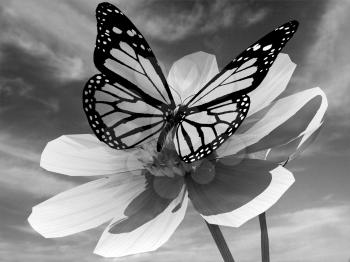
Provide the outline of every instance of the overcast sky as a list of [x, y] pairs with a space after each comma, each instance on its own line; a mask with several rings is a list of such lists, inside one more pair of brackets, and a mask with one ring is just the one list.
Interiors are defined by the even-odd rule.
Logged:
[[[117, 1], [113, 2], [131, 19], [147, 39], [166, 73], [173, 62], [185, 55], [200, 50], [216, 55], [220, 68], [236, 55], [266, 33], [285, 22], [296, 18], [300, 23], [299, 30], [284, 50], [298, 66], [288, 87], [289, 92], [319, 86], [326, 92], [330, 104], [325, 126], [315, 143], [303, 155], [288, 166], [295, 176], [296, 182], [277, 204], [268, 211], [268, 220], [271, 244], [271, 260], [281, 262], [318, 262], [322, 261], [347, 262], [350, 258], [350, 189], [350, 131], [350, 51], [350, 1], [293, 0], [275, 1], [194, 1], [190, 0], [172, 1]], [[91, 133], [82, 108], [81, 93], [86, 80], [96, 71], [92, 61], [93, 48], [96, 35], [95, 8], [99, 1], [91, 0], [0, 0], [0, 220], [0, 261], [8, 262], [114, 261], [91, 254], [103, 227], [59, 239], [45, 239], [31, 229], [27, 221], [32, 206], [62, 191], [87, 181], [84, 177], [74, 179], [44, 171], [39, 166], [40, 155], [46, 143], [64, 134]], [[199, 261], [222, 261], [202, 218], [190, 207], [184, 221], [169, 241], [156, 252], [121, 259], [117, 261]], [[242, 262], [260, 261], [259, 231], [257, 219], [253, 219], [239, 229], [225, 228], [224, 232], [236, 260]]]

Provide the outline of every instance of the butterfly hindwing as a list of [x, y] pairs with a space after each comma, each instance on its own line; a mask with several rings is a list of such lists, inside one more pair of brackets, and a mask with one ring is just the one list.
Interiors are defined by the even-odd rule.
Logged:
[[210, 154], [224, 142], [227, 138], [231, 136], [240, 125], [248, 113], [250, 102], [248, 95], [241, 95], [216, 105], [210, 106], [205, 110], [189, 112], [182, 122], [179, 125], [176, 131], [174, 139], [175, 147], [182, 160], [186, 162], [193, 162], [202, 158]]
[[[290, 21], [271, 32], [249, 47], [233, 60], [198, 92], [192, 97], [186, 105], [188, 113], [179, 125], [175, 134], [174, 141], [178, 153], [184, 162], [192, 162], [200, 159], [208, 155], [230, 137], [237, 129], [247, 115], [250, 103], [248, 93], [257, 88], [265, 77], [269, 69], [275, 60], [278, 54], [295, 32], [298, 26], [298, 22], [294, 21]], [[218, 112], [213, 115], [213, 107]], [[207, 130], [206, 134], [203, 130]]]
[[111, 147], [117, 149], [124, 149], [136, 146], [145, 141], [151, 138], [156, 138], [156, 136], [162, 129], [164, 125], [164, 112], [158, 107], [145, 102], [143, 97], [129, 90], [125, 87], [101, 74], [94, 76], [86, 83], [83, 94], [83, 106], [89, 123], [97, 137]]
[[142, 90], [144, 98], [147, 102], [148, 98], [152, 97], [160, 102], [174, 107], [174, 101], [168, 85], [160, 67], [149, 45], [143, 36], [133, 24], [118, 8], [111, 4], [107, 3], [100, 3], [96, 10], [97, 28], [98, 36], [97, 34], [96, 45], [94, 55], [94, 61], [96, 66], [99, 71], [109, 77], [115, 78], [116, 80], [129, 88], [137, 91]]

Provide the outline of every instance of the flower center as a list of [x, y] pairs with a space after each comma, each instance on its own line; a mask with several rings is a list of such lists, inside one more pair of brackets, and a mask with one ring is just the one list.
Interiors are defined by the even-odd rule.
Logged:
[[147, 156], [148, 163], [145, 163], [145, 167], [149, 172], [155, 176], [165, 176], [169, 177], [180, 176], [184, 177], [188, 173], [193, 169], [193, 164], [188, 164], [182, 161], [179, 157], [172, 142], [166, 141], [166, 144], [161, 151], [160, 153], [155, 150], [151, 150], [147, 149], [148, 157]]
[[147, 144], [141, 147], [137, 157], [141, 161], [149, 177], [154, 190], [160, 197], [167, 199], [174, 199], [180, 192], [183, 185], [189, 183], [202, 184], [208, 184], [215, 179], [215, 160], [205, 159], [191, 163], [187, 163], [181, 160], [177, 153], [170, 134], [161, 152], [158, 152], [153, 144]]

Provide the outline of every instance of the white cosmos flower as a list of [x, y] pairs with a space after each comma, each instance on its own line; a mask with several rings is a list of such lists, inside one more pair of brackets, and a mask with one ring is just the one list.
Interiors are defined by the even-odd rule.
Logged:
[[[32, 213], [28, 219], [32, 227], [45, 237], [49, 238], [65, 236], [93, 228], [110, 221], [99, 241], [94, 252], [105, 257], [117, 257], [155, 250], [167, 241], [183, 219], [190, 198], [194, 207], [206, 221], [214, 224], [237, 227], [271, 207], [294, 182], [293, 174], [279, 164], [289, 158], [293, 158], [314, 139], [322, 124], [327, 105], [327, 99], [321, 89], [313, 88], [287, 96], [283, 93], [295, 68], [287, 54], [280, 54], [261, 85], [250, 94], [251, 106], [247, 117], [237, 131], [215, 152], [216, 160], [207, 159], [193, 164], [185, 164], [179, 160], [173, 148], [169, 145], [160, 153], [155, 153], [155, 149], [149, 146], [125, 151], [112, 149], [90, 134], [62, 136], [48, 143], [42, 154], [41, 166], [47, 170], [71, 176], [101, 176], [101, 178], [59, 194], [34, 207]], [[203, 52], [199, 52], [184, 57], [173, 64], [168, 77], [169, 84], [184, 98], [197, 91], [218, 72], [215, 56]]]

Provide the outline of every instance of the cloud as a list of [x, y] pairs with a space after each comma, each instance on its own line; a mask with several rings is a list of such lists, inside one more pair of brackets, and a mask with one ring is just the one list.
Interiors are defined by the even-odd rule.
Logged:
[[349, 257], [348, 248], [350, 241], [348, 237], [350, 233], [350, 226], [346, 221], [350, 213], [350, 209], [348, 205], [345, 206], [336, 206], [313, 208], [307, 209], [285, 214], [274, 218], [280, 221], [287, 221], [284, 225], [275, 226], [270, 229], [271, 240], [272, 244], [272, 249], [283, 251], [275, 253], [276, 254], [271, 258], [277, 261], [294, 261], [302, 257], [304, 261], [314, 262], [323, 260], [328, 261], [346, 261]]
[[250, 26], [260, 22], [267, 16], [269, 12], [268, 9], [265, 9], [261, 8], [263, 9], [249, 11], [246, 13], [244, 19], [243, 17], [243, 22], [246, 26]]
[[[13, 195], [13, 192], [24, 192], [34, 198], [41, 198], [45, 196], [50, 196], [54, 193], [58, 193], [77, 184], [69, 179], [45, 172], [39, 167], [39, 163], [41, 151], [47, 142], [62, 133], [62, 124], [70, 123], [71, 127], [65, 128], [69, 130], [80, 129], [80, 125], [85, 122], [83, 118], [83, 112], [79, 111], [79, 103], [81, 94], [80, 87], [84, 86], [84, 82], [67, 81], [59, 81], [56, 73], [58, 69], [52, 66], [52, 60], [40, 52], [34, 52], [15, 44], [11, 45], [3, 43], [0, 47], [2, 54], [0, 61], [0, 122], [1, 126], [0, 137], [0, 162], [1, 170], [0, 183], [1, 191]], [[61, 118], [62, 113], [65, 117]]]
[[[268, 216], [268, 226], [270, 241], [270, 253], [272, 261], [289, 262], [301, 261], [306, 262], [333, 261], [347, 261], [350, 255], [348, 252], [350, 227], [347, 221], [350, 214], [350, 210], [349, 205], [336, 205], [332, 206], [308, 208], [285, 213]], [[195, 262], [208, 262], [222, 259], [221, 258], [216, 246], [203, 220], [196, 212], [191, 205], [189, 211], [186, 215], [185, 220], [175, 234], [165, 245], [155, 252], [143, 254], [117, 259], [115, 261], [139, 262], [149, 260], [150, 254], [153, 262], [164, 261], [175, 262], [181, 260], [189, 260]], [[236, 260], [244, 262], [252, 262], [261, 260], [260, 248], [260, 231], [257, 218], [237, 229], [225, 227], [221, 227], [233, 255]]]
[[[286, 213], [269, 216], [267, 220], [270, 242], [270, 253], [272, 261], [289, 262], [301, 261], [306, 262], [333, 261], [347, 261], [350, 255], [348, 251], [350, 240], [348, 237], [350, 233], [350, 226], [347, 221], [350, 214], [350, 209], [349, 205], [336, 205], [329, 206], [309, 208]], [[259, 222], [255, 219], [250, 223], [235, 231], [231, 229], [225, 230], [225, 235], [230, 243], [235, 258], [240, 261], [252, 262], [260, 260], [260, 232], [257, 226]]]
[[[84, 78], [96, 71], [93, 64], [92, 54], [94, 49], [96, 34], [95, 8], [101, 1], [97, 0], [87, 1], [89, 2], [79, 0], [65, 1], [28, 0], [24, 2], [20, 0], [7, 0], [0, 3], [0, 22], [2, 25], [2, 29], [0, 33], [0, 44], [7, 43], [18, 46], [25, 50], [29, 53], [44, 56], [51, 61], [51, 65], [57, 69], [57, 79], [66, 80], [74, 80]], [[140, 7], [142, 7], [145, 1], [129, 1], [123, 0], [116, 3], [120, 8], [125, 9], [132, 13]]]
[[177, 9], [167, 2], [159, 5], [157, 9], [152, 8], [140, 13], [135, 19], [136, 24], [141, 25], [140, 29], [147, 36], [151, 36], [151, 38], [169, 42], [181, 40], [187, 37], [194, 37], [203, 34], [213, 34], [220, 30], [230, 28], [236, 22], [249, 26], [259, 22], [264, 19], [268, 12], [267, 9], [261, 9], [255, 10], [245, 4], [224, 0], [217, 0], [215, 1], [188, 1], [182, 6], [175, 2], [177, 5], [182, 7]]
[[350, 102], [350, 93], [348, 92], [350, 84], [350, 54], [348, 51], [348, 44], [350, 41], [350, 29], [348, 26], [350, 19], [349, 15], [350, 11], [350, 1], [329, 1], [324, 13], [316, 30], [316, 37], [313, 45], [309, 49], [305, 61], [308, 67], [304, 69], [305, 74], [304, 77], [306, 81], [319, 85], [325, 90], [330, 101], [330, 114], [340, 116], [350, 112], [348, 105]]
[[0, 190], [4, 190], [12, 192], [25, 192], [35, 198], [48, 197], [77, 185], [77, 182], [70, 178], [66, 178], [60, 175], [55, 175], [45, 171], [39, 167], [40, 153], [36, 149], [32, 147], [30, 141], [23, 139], [16, 139], [10, 135], [2, 132], [0, 135], [0, 164], [1, 168], [0, 185]]
[[79, 80], [69, 79], [63, 81], [59, 74], [61, 70], [57, 69], [51, 58], [41, 53], [32, 53], [27, 49], [15, 44], [3, 43], [0, 47], [1, 58], [0, 63], [0, 122], [2, 127], [1, 134], [11, 134], [20, 138], [19, 140], [29, 139], [32, 145], [38, 148], [43, 147], [48, 140], [62, 134], [63, 130], [70, 133], [79, 132], [86, 132], [89, 130], [81, 106], [81, 91], [85, 83], [86, 79]]
[[40, 158], [40, 154], [34, 150], [30, 150], [29, 148], [30, 146], [27, 141], [24, 140], [20, 141], [20, 139], [15, 139], [9, 134], [0, 133], [0, 152], [7, 155], [18, 159], [25, 160], [29, 161], [33, 163], [38, 163]]
[[327, 155], [336, 157], [350, 154], [349, 148], [344, 141], [350, 140], [348, 115], [350, 114], [350, 95], [349, 91], [350, 83], [350, 54], [348, 51], [348, 43], [350, 43], [350, 29], [348, 25], [350, 22], [350, 1], [334, 1], [332, 0], [327, 2], [322, 15], [319, 20], [312, 28], [308, 37], [313, 40], [306, 44], [305, 58], [303, 60], [300, 67], [302, 72], [292, 80], [294, 84], [303, 88], [315, 86], [320, 86], [325, 92], [329, 101], [329, 105], [324, 126], [315, 145], [303, 155], [306, 156], [317, 154]]
[[[40, 55], [45, 57], [51, 61], [51, 66], [57, 70], [57, 79], [76, 79], [82, 77], [83, 73], [83, 63], [79, 55], [83, 52], [73, 52], [79, 49], [73, 45], [66, 42], [64, 37], [68, 32], [70, 28], [78, 29], [76, 24], [74, 27], [62, 24], [68, 20], [60, 19], [61, 23], [56, 25], [54, 23], [59, 21], [57, 16], [57, 12], [49, 9], [43, 10], [45, 6], [40, 4], [31, 5], [30, 1], [18, 3], [17, 1], [8, 1], [7, 5], [0, 6], [1, 20], [4, 26], [2, 27], [0, 44], [4, 44], [17, 45], [25, 51], [34, 55]], [[81, 36], [73, 38], [77, 41]], [[83, 49], [84, 41], [80, 47]], [[63, 34], [62, 30], [66, 31]]]
[[198, 27], [203, 16], [203, 6], [197, 3], [195, 6], [188, 10], [180, 12], [172, 12], [168, 13], [164, 16], [154, 15], [154, 13], [149, 13], [135, 19], [138, 23], [143, 25], [141, 30], [143, 31], [145, 35], [149, 35], [152, 39], [153, 38], [165, 41], [173, 41], [181, 39], [187, 36], [194, 31]]
[[[0, 236], [0, 255], [3, 262], [27, 261], [44, 262], [74, 261], [95, 262], [111, 261], [89, 253], [94, 246], [97, 239], [93, 240], [92, 236], [96, 234], [95, 230], [73, 236], [68, 239], [58, 239], [48, 240], [33, 234], [33, 232], [20, 231], [14, 228], [9, 232], [12, 232], [12, 236], [7, 238]], [[18, 239], [14, 239], [15, 234]], [[81, 255], [83, 254], [88, 254], [90, 255]]]
[[78, 185], [79, 183], [59, 178], [49, 173], [44, 171], [38, 167], [25, 165], [21, 165], [17, 162], [18, 163], [9, 162], [12, 164], [7, 164], [2, 161], [0, 162], [2, 169], [0, 181], [1, 187], [0, 185], [1, 190], [8, 190], [24, 192], [29, 194], [32, 198], [41, 199], [44, 197], [50, 197], [54, 195]]
[[[57, 79], [66, 80], [75, 80], [85, 78], [96, 72], [93, 64], [92, 57], [96, 33], [95, 8], [100, 1], [96, 0], [86, 2], [81, 0], [52, 2], [43, 0], [29, 0], [24, 2], [19, 0], [8, 0], [0, 4], [1, 22], [4, 25], [0, 34], [1, 43], [15, 44], [30, 53], [44, 56], [51, 60], [51, 66], [55, 68]], [[150, 41], [153, 47], [161, 48], [157, 45], [205, 35], [210, 35], [210, 40], [219, 30], [232, 28], [233, 24], [245, 24], [250, 25], [261, 21], [266, 14], [266, 9], [257, 9], [243, 3], [226, 0], [204, 1], [177, 1], [173, 2], [152, 0], [132, 1], [121, 0], [115, 3], [131, 20]], [[168, 54], [164, 54], [162, 60], [169, 60]], [[170, 61], [160, 61], [166, 64]]]

